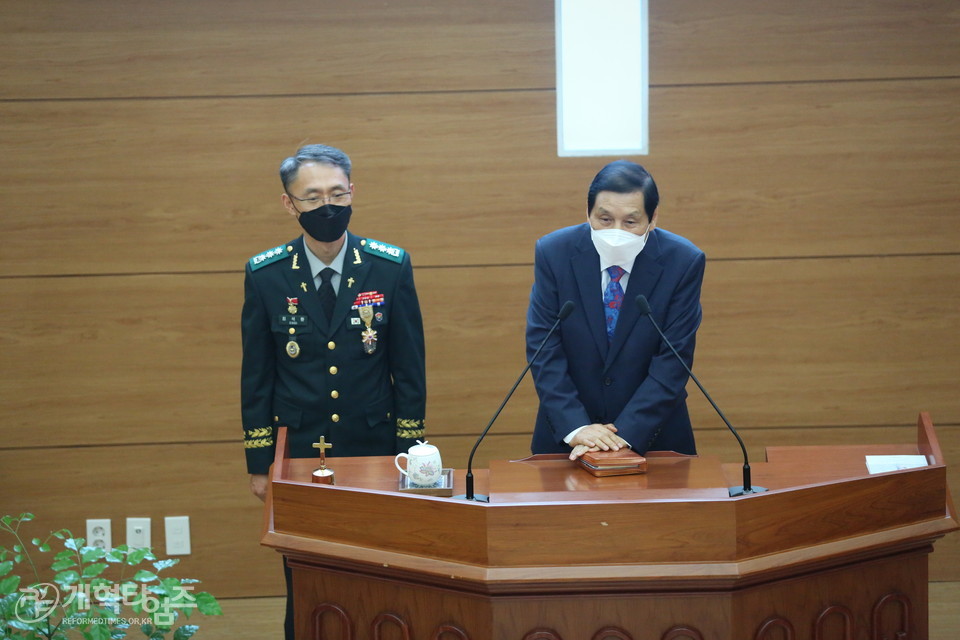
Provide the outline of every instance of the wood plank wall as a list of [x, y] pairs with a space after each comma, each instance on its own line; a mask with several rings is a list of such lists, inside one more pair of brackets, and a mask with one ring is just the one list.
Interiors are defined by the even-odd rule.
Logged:
[[[0, 389], [0, 513], [36, 512], [40, 527], [82, 529], [86, 517], [111, 517], [118, 544], [126, 516], [152, 516], [155, 543], [162, 552], [164, 515], [190, 515], [195, 553], [180, 566], [221, 597], [279, 594], [279, 559], [258, 545], [261, 507], [248, 493], [242, 460], [238, 404], [239, 330], [243, 265], [248, 256], [294, 237], [299, 230], [279, 205], [278, 163], [305, 141], [340, 145], [354, 157], [357, 192], [354, 231], [404, 246], [413, 256], [428, 334], [428, 431], [451, 465], [463, 466], [470, 446], [521, 368], [524, 312], [532, 276], [532, 244], [542, 233], [583, 220], [586, 186], [607, 158], [556, 158], [553, 2], [442, 0], [260, 1], [104, 0], [94, 3], [1, 0], [0, 5]], [[840, 2], [651, 0], [651, 152], [641, 159], [662, 186], [661, 225], [694, 240], [708, 255], [696, 371], [760, 458], [766, 444], [911, 441], [918, 410], [931, 411], [947, 453], [954, 491], [960, 490], [960, 227], [957, 216], [960, 133], [960, 9], [953, 0]], [[525, 454], [536, 404], [532, 385], [525, 382], [478, 455], [478, 463]], [[701, 450], [737, 460], [737, 447], [693, 387], [691, 405]], [[932, 578], [960, 581], [960, 535], [939, 543]]]

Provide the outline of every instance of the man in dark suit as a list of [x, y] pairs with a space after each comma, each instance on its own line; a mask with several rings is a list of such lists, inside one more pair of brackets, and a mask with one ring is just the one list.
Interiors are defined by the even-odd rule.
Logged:
[[535, 253], [535, 280], [529, 303], [526, 332], [528, 359], [539, 347], [565, 301], [572, 300], [576, 306], [547, 343], [532, 369], [540, 404], [530, 449], [535, 453], [569, 453], [572, 460], [588, 451], [615, 450], [628, 446], [642, 454], [649, 450], [672, 450], [690, 455], [697, 452], [685, 401], [687, 374], [647, 319], [642, 319], [634, 301], [640, 293], [648, 299], [654, 317], [686, 363], [692, 366], [696, 332], [701, 320], [700, 292], [705, 264], [705, 254], [684, 238], [657, 228], [658, 187], [642, 166], [623, 160], [608, 164], [597, 174], [587, 194], [587, 222], [553, 232], [538, 240]]
[[[357, 237], [346, 230], [352, 214], [354, 186], [350, 181], [351, 161], [341, 150], [321, 145], [307, 145], [281, 164], [282, 204], [306, 232], [301, 237], [252, 257], [246, 265], [242, 329], [243, 352], [241, 394], [245, 452], [252, 493], [264, 500], [268, 483], [267, 473], [274, 456], [277, 427], [287, 426], [291, 457], [318, 457], [320, 451], [312, 446], [323, 436], [334, 445], [328, 456], [396, 455], [423, 437], [426, 394], [423, 325], [410, 259], [405, 250], [376, 240]], [[292, 613], [288, 599], [287, 638], [292, 638]]]

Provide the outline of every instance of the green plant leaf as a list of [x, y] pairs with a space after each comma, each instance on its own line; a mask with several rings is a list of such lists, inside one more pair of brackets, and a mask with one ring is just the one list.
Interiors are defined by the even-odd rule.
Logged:
[[126, 560], [126, 564], [130, 566], [135, 566], [151, 555], [149, 548], [144, 547], [132, 550], [128, 553]]
[[0, 562], [0, 576], [3, 576], [11, 572], [14, 565], [13, 561], [6, 561], [4, 562]]
[[126, 547], [122, 548], [115, 548], [106, 553], [105, 558], [108, 562], [112, 563], [116, 563], [123, 562], [126, 554]]
[[175, 578], [163, 578], [160, 583], [159, 588], [153, 589], [159, 594], [172, 596], [182, 594], [188, 599], [192, 600], [192, 596], [189, 589], [181, 589], [181, 585], [179, 580]]
[[19, 553], [23, 551], [22, 547], [18, 544], [13, 546], [13, 550], [15, 553]]
[[63, 559], [55, 560], [51, 565], [51, 569], [55, 571], [61, 571], [77, 566], [76, 560], [72, 558], [61, 558]]
[[22, 561], [23, 555], [18, 553], [14, 557], [14, 562], [18, 564]]
[[199, 627], [195, 625], [185, 625], [178, 628], [174, 633], [173, 640], [186, 640], [192, 637], [199, 629]]
[[149, 624], [146, 624], [141, 626], [141, 630], [144, 634], [145, 636], [149, 637], [153, 634], [154, 630], [153, 626]]
[[101, 574], [108, 567], [107, 563], [95, 563], [86, 566], [83, 570], [82, 574], [85, 579], [93, 578]]
[[85, 632], [84, 635], [90, 640], [111, 640], [111, 637], [109, 625], [105, 623], [99, 623], [91, 625], [89, 632]]
[[33, 520], [34, 519], [34, 515], [33, 514], [28, 512], [25, 512], [20, 514], [19, 519], [20, 522], [28, 522]]
[[6, 515], [1, 518], [0, 517], [0, 522], [9, 527], [11, 526], [13, 519], [13, 517], [9, 515]]
[[39, 547], [42, 543], [42, 541], [38, 538], [35, 537], [31, 539], [31, 543], [35, 546]]
[[39, 547], [39, 551], [44, 553], [47, 552], [51, 551], [51, 548], [49, 544], [45, 543]]
[[158, 572], [168, 568], [174, 566], [181, 561], [178, 559], [165, 559], [152, 563]]
[[64, 545], [66, 548], [78, 551], [84, 546], [85, 540], [82, 538], [67, 538], [64, 543]]
[[75, 571], [63, 571], [55, 575], [54, 580], [59, 586], [65, 587], [75, 583], [79, 580], [79, 574]]
[[6, 620], [6, 624], [13, 628], [14, 628], [26, 631], [35, 631], [35, 623], [25, 623], [15, 618], [7, 621]]
[[216, 599], [209, 592], [201, 592], [194, 594], [197, 602], [197, 607], [199, 611], [205, 615], [222, 615], [222, 610]]
[[143, 583], [151, 582], [157, 579], [158, 577], [157, 575], [149, 571], [145, 570], [140, 570], [131, 578], [135, 581]]
[[16, 593], [22, 577], [18, 575], [12, 575], [0, 580], [0, 596], [7, 596], [5, 595]]
[[104, 549], [97, 547], [84, 547], [81, 551], [81, 555], [83, 563], [90, 563], [102, 559], [106, 556], [106, 552]]

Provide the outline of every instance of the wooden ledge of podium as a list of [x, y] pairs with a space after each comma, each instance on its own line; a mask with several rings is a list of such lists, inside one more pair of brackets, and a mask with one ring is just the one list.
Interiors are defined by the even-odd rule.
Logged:
[[[490, 503], [399, 493], [392, 458], [332, 458], [329, 465], [338, 473], [336, 487], [310, 483], [314, 460], [289, 459], [285, 454], [285, 433], [281, 430], [267, 505], [263, 543], [287, 555], [304, 592], [303, 602], [323, 601], [325, 585], [347, 590], [394, 583], [421, 593], [416, 597], [455, 597], [462, 607], [477, 597], [512, 603], [529, 596], [556, 598], [570, 606], [585, 595], [632, 599], [646, 593], [656, 599], [679, 593], [727, 595], [803, 591], [805, 599], [830, 590], [831, 584], [873, 576], [878, 584], [897, 584], [926, 615], [926, 557], [936, 539], [958, 528], [956, 513], [946, 487], [946, 468], [929, 416], [921, 413], [915, 444], [830, 447], [770, 447], [766, 461], [752, 464], [754, 482], [770, 491], [731, 499], [727, 488], [741, 484], [741, 464], [722, 464], [712, 456], [649, 455], [647, 474], [596, 479], [562, 456], [536, 456], [518, 461], [493, 461], [488, 470], [475, 471], [476, 491], [490, 496]], [[864, 455], [910, 454], [927, 456], [927, 467], [872, 475], [865, 468]], [[455, 494], [463, 491], [465, 472], [455, 473]], [[729, 622], [730, 611], [709, 623]], [[632, 603], [617, 614], [629, 617]]]
[[[598, 581], [620, 589], [612, 583], [684, 579], [703, 588], [741, 586], [804, 566], [819, 568], [849, 561], [851, 552], [862, 558], [930, 543], [958, 526], [948, 510], [944, 464], [869, 477], [863, 463], [863, 454], [918, 453], [917, 445], [890, 446], [838, 447], [771, 448], [771, 460], [753, 465], [755, 483], [770, 488], [768, 493], [729, 499], [726, 488], [739, 483], [740, 465], [722, 465], [713, 457], [651, 457], [647, 475], [595, 478], [578, 469], [563, 456], [492, 462], [490, 471], [475, 471], [477, 491], [491, 496], [491, 504], [398, 493], [396, 473], [390, 458], [333, 458], [340, 484], [334, 487], [309, 484], [315, 460], [283, 460], [272, 484], [272, 523], [262, 542], [292, 555], [324, 555], [341, 569], [384, 566], [426, 572], [487, 593], [503, 588], [516, 591], [525, 583], [542, 590], [544, 581], [569, 579]], [[454, 487], [464, 486], [464, 471], [457, 470]], [[372, 517], [383, 526], [370, 526]]]

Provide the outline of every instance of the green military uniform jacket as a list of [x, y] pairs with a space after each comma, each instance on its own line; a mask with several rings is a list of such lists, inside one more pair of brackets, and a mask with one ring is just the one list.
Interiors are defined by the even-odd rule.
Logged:
[[[252, 257], [246, 265], [242, 329], [243, 354], [241, 384], [242, 421], [248, 473], [265, 474], [273, 460], [278, 426], [287, 426], [291, 457], [318, 457], [320, 452], [311, 446], [322, 436], [334, 446], [326, 454], [332, 456], [395, 455], [423, 437], [426, 395], [423, 325], [410, 259], [404, 250], [370, 239], [362, 239], [348, 232], [346, 255], [331, 323], [324, 315], [305, 252], [303, 237]], [[361, 314], [369, 318], [370, 329]]]

